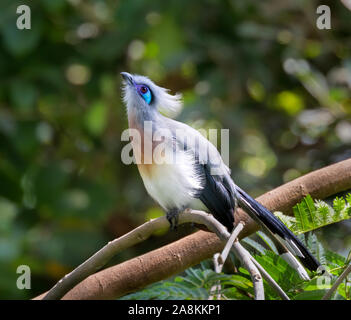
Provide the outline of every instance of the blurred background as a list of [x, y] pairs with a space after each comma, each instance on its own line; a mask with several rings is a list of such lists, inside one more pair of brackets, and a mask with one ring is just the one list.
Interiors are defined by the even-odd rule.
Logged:
[[[230, 128], [230, 165], [236, 182], [255, 196], [313, 170], [350, 157], [351, 153], [351, 13], [340, 1], [276, 0], [260, 2], [252, 0], [241, 1], [133, 0], [124, 1], [110, 0], [42, 0], [28, 1], [2, 0], [0, 6], [0, 298], [30, 298], [50, 288], [58, 279], [78, 265], [108, 241], [125, 233], [149, 219], [164, 214], [148, 196], [135, 165], [123, 165], [120, 152], [126, 143], [121, 141], [121, 133], [127, 126], [126, 112], [121, 100], [121, 70], [146, 75], [173, 93], [182, 92], [184, 97], [184, 108], [177, 118], [196, 128]], [[344, 253], [351, 246], [350, 224], [343, 222], [318, 231], [318, 235], [329, 248]], [[113, 263], [125, 260], [164, 244], [188, 232], [180, 228], [178, 232], [161, 232], [149, 241], [121, 253]], [[332, 15], [331, 30], [316, 29], [316, 8], [322, 4], [330, 5]], [[16, 25], [16, 7], [25, 3], [31, 7], [31, 30], [17, 30]], [[16, 268], [23, 264], [30, 266], [32, 274], [31, 290], [18, 290]]]

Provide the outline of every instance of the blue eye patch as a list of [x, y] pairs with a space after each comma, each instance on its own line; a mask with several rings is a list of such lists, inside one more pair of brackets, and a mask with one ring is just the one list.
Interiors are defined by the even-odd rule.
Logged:
[[150, 104], [152, 99], [152, 95], [150, 89], [145, 85], [136, 85], [139, 94], [140, 94], [147, 104]]

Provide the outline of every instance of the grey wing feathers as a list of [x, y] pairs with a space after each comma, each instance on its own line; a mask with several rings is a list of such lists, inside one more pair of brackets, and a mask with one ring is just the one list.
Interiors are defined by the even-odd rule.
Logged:
[[236, 206], [236, 196], [235, 185], [230, 176], [230, 170], [224, 163], [217, 149], [204, 137], [196, 130], [184, 124], [168, 118], [170, 127], [173, 132], [177, 131], [176, 137], [181, 136], [177, 141], [185, 150], [193, 152], [196, 162], [197, 170], [202, 176], [204, 183], [203, 189], [199, 193], [199, 198], [211, 212], [213, 216], [231, 231], [234, 225], [234, 213]]
[[210, 174], [210, 170], [205, 164], [203, 167], [204, 169], [206, 180], [205, 186], [199, 198], [206, 206], [209, 209], [213, 216], [227, 228], [230, 233], [233, 229], [234, 225], [234, 214], [236, 205], [235, 202], [235, 196], [234, 191], [229, 184], [226, 177], [213, 176]]

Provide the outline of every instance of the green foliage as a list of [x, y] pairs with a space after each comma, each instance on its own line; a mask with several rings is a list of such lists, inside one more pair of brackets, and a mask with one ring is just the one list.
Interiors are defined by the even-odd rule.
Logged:
[[[262, 243], [250, 238], [246, 238], [240, 241], [255, 252], [254, 257], [287, 294], [291, 300], [320, 300], [331, 287], [337, 278], [351, 261], [351, 249], [347, 258], [337, 253], [325, 248], [314, 233], [309, 233], [307, 237], [299, 236], [301, 240], [327, 271], [324, 275], [314, 273], [310, 281], [302, 281], [296, 271], [284, 260], [278, 255], [275, 245], [265, 234], [259, 231], [257, 235]], [[212, 270], [210, 262], [202, 263], [199, 268], [190, 268], [185, 271], [185, 275], [176, 277], [172, 280], [162, 281], [154, 284], [141, 291], [124, 296], [123, 300], [146, 299], [209, 299], [210, 296], [216, 300], [220, 294], [220, 299], [253, 299], [253, 287], [248, 271], [241, 267], [233, 274], [218, 274]], [[277, 215], [289, 228], [293, 228], [297, 232], [302, 233], [347, 218], [349, 214], [350, 202], [350, 194], [347, 194], [346, 201], [342, 198], [336, 197], [333, 202], [333, 207], [328, 206], [325, 202], [319, 201], [314, 202], [309, 195], [294, 207], [295, 218], [278, 213]], [[338, 287], [337, 292], [333, 295], [333, 299], [342, 300], [351, 300], [351, 278], [350, 274], [343, 284]], [[269, 300], [281, 299], [271, 286], [264, 280], [265, 297]], [[212, 291], [217, 284], [221, 290]]]
[[208, 268], [208, 264], [202, 263], [199, 268], [190, 268], [185, 271], [185, 276], [178, 276], [170, 281], [162, 281], [154, 284], [141, 291], [124, 296], [121, 300], [139, 300], [162, 299], [207, 300], [212, 294], [216, 298], [217, 291], [211, 291], [212, 287], [220, 283], [221, 287], [220, 293], [222, 298], [227, 299], [248, 299], [253, 294], [252, 283], [246, 274], [240, 274], [232, 275], [220, 273], [219, 274]]
[[[301, 280], [295, 270], [288, 265], [280, 256], [276, 254], [271, 251], [267, 251], [265, 255], [254, 256], [256, 259], [262, 266], [281, 287], [285, 291], [289, 294], [294, 291], [295, 288], [301, 284]], [[270, 287], [266, 286], [265, 288], [269, 293], [272, 298], [277, 298], [276, 294], [272, 290]]]
[[[120, 299], [125, 300], [177, 299], [182, 300], [208, 300], [210, 296], [217, 300], [217, 294], [220, 294], [220, 299], [225, 299], [242, 300], [253, 299], [253, 289], [251, 280], [249, 274], [245, 269], [239, 268], [239, 271], [234, 274], [218, 274], [209, 268], [209, 264], [203, 264], [198, 268], [190, 268], [185, 271], [185, 275], [176, 277], [172, 280], [162, 281], [154, 284], [141, 291], [127, 295]], [[316, 246], [320, 247], [318, 257], [330, 274], [330, 276], [318, 275], [313, 276], [310, 281], [306, 282], [300, 279], [296, 271], [292, 268], [279, 256], [270, 250], [266, 250], [264, 255], [255, 255], [255, 258], [288, 295], [290, 299], [299, 300], [320, 300], [329, 289], [348, 264], [345, 257], [325, 249], [314, 236], [313, 241], [309, 241], [307, 246], [313, 253], [316, 249]], [[349, 279], [339, 287], [333, 299], [350, 300], [351, 276]], [[264, 281], [265, 294], [266, 300], [275, 300], [280, 299], [271, 286]], [[211, 288], [216, 285], [220, 285], [220, 291], [211, 291]]]
[[153, 285], [146, 289], [142, 291], [125, 296], [120, 300], [150, 300], [154, 299], [161, 300], [208, 300], [208, 295], [207, 291], [203, 288], [192, 285], [189, 289], [185, 282], [179, 282], [175, 281], [173, 282], [165, 281]]
[[276, 212], [275, 215], [290, 229], [296, 234], [300, 234], [314, 230], [325, 226], [334, 223], [349, 219], [351, 218], [351, 194], [348, 194], [345, 199], [341, 197], [336, 197], [333, 202], [333, 206], [328, 205], [326, 202], [319, 200], [313, 201], [312, 197], [308, 195], [299, 203], [293, 207], [293, 212], [295, 217], [290, 217], [285, 215], [280, 212]]

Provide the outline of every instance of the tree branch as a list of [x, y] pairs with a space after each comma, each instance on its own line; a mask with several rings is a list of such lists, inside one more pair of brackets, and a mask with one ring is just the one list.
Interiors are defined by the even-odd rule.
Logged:
[[335, 282], [333, 285], [326, 293], [322, 298], [322, 300], [329, 300], [332, 296], [334, 292], [339, 286], [342, 282], [348, 275], [351, 271], [351, 262], [347, 267]]
[[[231, 234], [222, 252], [214, 254], [213, 259], [214, 264], [216, 273], [221, 273], [226, 260], [229, 254], [229, 253], [233, 247], [233, 243], [237, 238], [242, 229], [243, 229], [244, 225], [242, 222], [239, 222]], [[213, 285], [210, 291], [211, 296], [210, 294], [209, 300], [213, 300], [214, 296], [214, 295], [217, 291], [217, 299], [220, 299], [221, 295], [220, 293], [221, 289], [220, 281], [218, 281], [217, 284]]]
[[290, 300], [286, 293], [283, 290], [279, 285], [256, 260], [251, 256], [251, 258], [253, 262], [261, 273], [263, 277], [267, 282], [276, 292], [283, 300]]
[[[170, 277], [213, 256], [213, 254], [223, 249], [223, 244], [216, 235], [203, 231], [200, 231], [160, 248], [112, 267], [108, 268], [90, 276], [76, 286], [62, 298], [67, 299], [113, 299], [142, 288], [150, 284]], [[314, 198], [322, 199], [351, 188], [351, 158], [324, 168], [317, 170], [281, 186], [261, 196], [257, 200], [273, 211], [281, 211], [287, 214], [291, 213], [291, 208], [305, 196], [309, 194]], [[238, 210], [236, 217], [237, 221], [242, 221], [246, 224], [240, 235], [240, 239], [247, 236], [258, 230], [257, 224], [242, 211]], [[43, 298], [41, 294], [37, 299]]]
[[[236, 256], [240, 255], [246, 257], [245, 261], [248, 262], [247, 268], [251, 270], [256, 267], [255, 272], [251, 276], [253, 281], [256, 299], [263, 297], [264, 299], [263, 284], [262, 280], [258, 282], [255, 276], [258, 274], [262, 274], [263, 277], [267, 282], [277, 293], [283, 300], [290, 300], [289, 298], [280, 286], [276, 282], [266, 271], [253, 257], [241, 244], [237, 241], [233, 247], [233, 243], [237, 240], [239, 234], [245, 225], [241, 221], [233, 231], [225, 247], [221, 253], [216, 253], [213, 258], [215, 267], [215, 271], [218, 273], [222, 272], [222, 269], [227, 258], [230, 250], [232, 250]], [[212, 300], [215, 293], [217, 292], [217, 298], [220, 299], [220, 293], [219, 293], [221, 289], [219, 283], [211, 288], [211, 293], [210, 300]], [[253, 262], [254, 266], [251, 266]]]
[[[60, 299], [75, 285], [101, 267], [111, 258], [120, 251], [139, 242], [143, 241], [153, 234], [153, 233], [161, 228], [168, 227], [169, 223], [164, 216], [147, 222], [123, 236], [110, 242], [87, 260], [63, 278], [44, 296], [43, 300], [47, 300]], [[237, 239], [237, 237], [244, 225], [240, 222], [231, 234], [211, 215], [202, 211], [190, 210], [186, 210], [179, 215], [178, 224], [190, 222], [206, 225], [205, 226], [211, 231], [217, 234], [220, 239], [227, 243], [220, 257], [220, 273], [227, 257], [231, 249], [244, 266], [250, 273], [253, 283], [256, 300], [264, 300], [264, 291], [262, 278], [257, 268], [253, 262], [251, 256], [246, 249], [241, 246]]]
[[263, 281], [260, 273], [258, 269], [251, 259], [252, 258], [248, 251], [243, 247], [241, 245], [238, 240], [237, 238], [233, 245], [232, 250], [242, 263], [245, 269], [247, 269], [250, 273], [253, 284], [255, 296], [255, 300], [263, 300], [265, 299]]
[[[163, 228], [169, 228], [169, 223], [165, 216], [151, 220], [134, 229], [128, 233], [110, 242], [71, 272], [64, 277], [51, 289], [47, 293], [43, 298], [43, 300], [54, 300], [60, 299], [71, 289], [77, 284], [101, 268], [114, 256], [125, 249], [145, 240], [151, 236], [154, 232]], [[229, 239], [230, 235], [218, 221], [211, 215], [202, 211], [190, 210], [186, 210], [179, 215], [178, 224], [181, 224], [189, 222], [206, 225], [209, 230], [217, 234], [220, 239], [225, 240]], [[238, 228], [238, 233], [239, 231], [243, 228]]]

